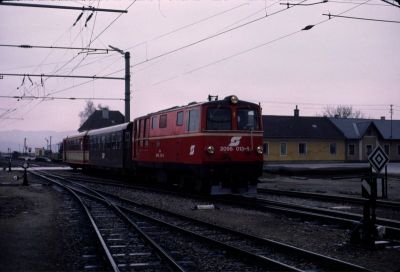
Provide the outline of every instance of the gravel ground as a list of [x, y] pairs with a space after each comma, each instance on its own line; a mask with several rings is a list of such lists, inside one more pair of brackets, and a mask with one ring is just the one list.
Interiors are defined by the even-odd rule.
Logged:
[[[33, 186], [25, 187], [12, 185], [12, 174], [0, 171], [0, 193], [0, 266], [2, 271], [77, 271], [82, 270], [83, 262], [81, 256], [87, 253], [93, 243], [93, 236], [82, 228], [87, 223], [84, 218], [75, 217], [64, 211], [71, 208], [71, 200], [62, 193], [55, 190], [48, 186]], [[222, 205], [214, 210], [194, 210], [195, 205], [204, 203], [196, 200], [143, 192], [131, 192], [124, 188], [119, 194], [150, 205], [176, 212], [267, 238], [279, 241], [360, 265], [375, 271], [400, 271], [400, 248], [381, 248], [373, 250], [368, 250], [361, 247], [349, 244], [349, 231], [332, 225], [322, 225], [315, 222], [306, 222], [283, 215], [254, 211]], [[301, 190], [317, 192], [352, 194], [359, 194], [360, 186], [359, 181], [348, 181], [281, 179], [276, 177], [264, 177], [263, 181], [260, 186], [283, 189]], [[389, 197], [398, 193], [398, 183], [389, 186]]]
[[[136, 201], [196, 218], [220, 225], [233, 228], [241, 231], [293, 245], [301, 248], [333, 257], [363, 266], [375, 271], [399, 271], [400, 267], [400, 248], [395, 249], [391, 248], [385, 248], [373, 250], [368, 250], [361, 247], [349, 244], [349, 230], [343, 229], [333, 225], [322, 225], [315, 222], [306, 222], [283, 215], [254, 211], [221, 205], [216, 210], [194, 210], [193, 208], [198, 204], [210, 204], [191, 199], [184, 199], [180, 197], [161, 195], [156, 193], [138, 192], [129, 191], [126, 189], [121, 189], [117, 193], [124, 197], [130, 198]], [[97, 189], [103, 186], [96, 185]]]
[[51, 187], [33, 182], [34, 178], [29, 177], [30, 186], [21, 186], [21, 180], [13, 181], [12, 176], [17, 175], [21, 176], [22, 172], [8, 172], [0, 171], [0, 271], [81, 271], [87, 263], [81, 256], [94, 251], [92, 249], [94, 242], [93, 233], [89, 232], [83, 226], [89, 222], [81, 214], [75, 201], [71, 201], [69, 195], [55, 190]]
[[[333, 194], [352, 196], [361, 197], [361, 179], [357, 178], [343, 179], [325, 179], [317, 178], [295, 177], [282, 176], [265, 174], [260, 180], [259, 188], [266, 188], [288, 190], [309, 192]], [[395, 201], [400, 201], [400, 178], [388, 177], [388, 200]]]

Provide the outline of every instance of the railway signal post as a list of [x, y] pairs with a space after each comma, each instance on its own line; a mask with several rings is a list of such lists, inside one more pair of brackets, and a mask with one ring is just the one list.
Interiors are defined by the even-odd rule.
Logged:
[[[375, 224], [376, 222], [376, 210], [377, 188], [377, 182], [378, 176], [382, 178], [382, 196], [387, 196], [387, 191], [385, 192], [384, 188], [385, 188], [384, 184], [387, 183], [387, 168], [386, 166], [389, 160], [388, 156], [386, 154], [382, 148], [378, 145], [374, 150], [369, 156], [368, 159], [371, 165], [370, 170], [369, 178], [363, 179], [362, 182], [362, 197], [367, 198], [364, 204], [363, 210], [363, 214], [361, 239], [364, 244], [370, 247], [374, 247], [377, 232]], [[385, 176], [381, 177], [381, 172], [384, 167], [386, 171]], [[354, 235], [358, 235], [359, 228]]]
[[23, 181], [22, 185], [26, 186], [30, 185], [28, 184], [27, 173], [27, 168], [29, 168], [29, 166], [28, 162], [25, 162], [22, 167], [23, 167], [24, 171], [23, 176]]

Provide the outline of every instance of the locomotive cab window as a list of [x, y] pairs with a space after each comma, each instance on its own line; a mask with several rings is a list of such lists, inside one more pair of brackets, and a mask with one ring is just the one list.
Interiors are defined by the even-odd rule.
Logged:
[[156, 128], [157, 122], [157, 116], [153, 116], [151, 119], [151, 128], [154, 129]]
[[257, 114], [256, 110], [252, 109], [238, 109], [237, 112], [237, 126], [238, 130], [260, 130], [258, 114]]
[[178, 113], [177, 111], [177, 116], [176, 125], [178, 126], [182, 126], [183, 124], [183, 111], [179, 111]]
[[160, 115], [159, 126], [159, 128], [166, 128], [167, 126], [167, 115]]
[[207, 130], [231, 130], [232, 128], [231, 115], [231, 109], [229, 108], [221, 108], [218, 107], [214, 108], [208, 108], [207, 111], [207, 122], [206, 126]]
[[189, 111], [188, 126], [188, 131], [190, 132], [194, 132], [199, 130], [200, 124], [200, 113], [199, 109], [194, 109]]

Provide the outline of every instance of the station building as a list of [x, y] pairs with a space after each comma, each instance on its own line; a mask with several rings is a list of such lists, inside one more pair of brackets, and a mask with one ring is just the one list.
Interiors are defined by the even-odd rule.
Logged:
[[315, 162], [319, 161], [334, 162], [341, 162], [345, 161], [345, 137], [327, 117], [300, 117], [297, 109], [294, 116], [277, 116], [267, 115], [263, 116], [264, 140], [264, 160], [271, 162]]
[[367, 161], [369, 155], [378, 144], [383, 148], [391, 161], [400, 161], [400, 120], [370, 119], [337, 118], [319, 117], [305, 117], [299, 116], [299, 111], [296, 106], [293, 116], [283, 116], [263, 115], [264, 141], [264, 160], [268, 162], [361, 162]]

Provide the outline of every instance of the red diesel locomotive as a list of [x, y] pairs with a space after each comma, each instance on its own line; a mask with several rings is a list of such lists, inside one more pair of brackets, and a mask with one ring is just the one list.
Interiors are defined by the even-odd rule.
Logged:
[[[82, 162], [81, 167], [96, 167], [121, 169], [133, 172], [141, 176], [154, 178], [160, 182], [170, 182], [184, 188], [199, 192], [214, 194], [256, 192], [257, 181], [262, 172], [263, 159], [261, 109], [257, 104], [238, 100], [237, 96], [229, 96], [224, 99], [199, 103], [191, 103], [185, 106], [171, 108], [137, 118], [133, 122], [108, 128], [93, 130], [79, 136], [82, 142], [80, 151], [84, 154], [88, 154], [88, 159]], [[64, 140], [64, 157], [66, 162], [76, 166], [76, 161], [71, 161], [69, 141], [78, 137], [72, 137]], [[97, 155], [92, 159], [92, 153]]]

